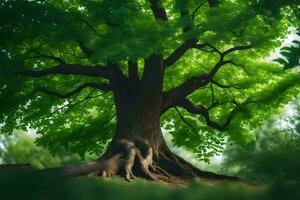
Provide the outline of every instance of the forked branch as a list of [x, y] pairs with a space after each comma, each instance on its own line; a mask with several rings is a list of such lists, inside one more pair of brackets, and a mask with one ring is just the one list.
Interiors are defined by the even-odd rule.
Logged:
[[133, 85], [137, 84], [139, 80], [138, 73], [138, 64], [139, 63], [135, 62], [129, 60], [128, 62], [128, 66], [129, 80]]
[[235, 107], [229, 114], [224, 124], [220, 124], [212, 120], [209, 113], [209, 109], [208, 109], [201, 105], [196, 105], [187, 99], [182, 100], [184, 101], [179, 102], [178, 106], [179, 106], [187, 110], [189, 113], [201, 115], [204, 117], [207, 124], [209, 126], [217, 130], [221, 131], [225, 131], [227, 127], [230, 123], [235, 115], [238, 107]]
[[166, 11], [160, 4], [159, 0], [150, 0], [150, 6], [156, 20], [158, 20], [167, 21], [168, 19]]
[[212, 81], [212, 80], [214, 76], [222, 66], [227, 64], [229, 63], [228, 59], [226, 62], [222, 60], [217, 63], [209, 73], [200, 75], [199, 76], [195, 76], [189, 79], [182, 84], [176, 87], [171, 90], [164, 93], [163, 96], [163, 102], [164, 100], [163, 106], [164, 106], [163, 110], [167, 110], [168, 108], [173, 107], [174, 104], [178, 103], [178, 101], [184, 98], [198, 89], [205, 86]]
[[[227, 55], [231, 53], [236, 51], [247, 50], [253, 47], [251, 46], [253, 45], [242, 45], [234, 47], [228, 49], [223, 52], [222, 52], [212, 45], [208, 43], [205, 43], [201, 44], [195, 44], [193, 47], [193, 48], [207, 52], [215, 52], [219, 54], [220, 58], [220, 59], [225, 57]], [[210, 49], [208, 50], [204, 48], [206, 48], [209, 47]]]
[[164, 93], [163, 96], [163, 106], [162, 110], [164, 111], [176, 104], [181, 100], [195, 91], [200, 88], [205, 86], [212, 81], [214, 77], [217, 73], [224, 65], [231, 64], [237, 66], [239, 66], [229, 59], [227, 60], [226, 61], [225, 56], [231, 53], [236, 51], [250, 49], [251, 47], [250, 45], [233, 47], [223, 52], [220, 51], [216, 48], [209, 44], [205, 43], [206, 44], [198, 44], [194, 46], [194, 48], [196, 47], [201, 50], [206, 49], [204, 48], [208, 46], [211, 50], [211, 52], [216, 52], [219, 56], [219, 60], [214, 66], [211, 70], [210, 72], [200, 75], [192, 77], [180, 85], [176, 87], [171, 90]]
[[197, 41], [196, 39], [191, 39], [187, 40], [172, 52], [164, 61], [164, 69], [166, 69], [177, 61], [190, 49], [194, 46], [196, 45]]

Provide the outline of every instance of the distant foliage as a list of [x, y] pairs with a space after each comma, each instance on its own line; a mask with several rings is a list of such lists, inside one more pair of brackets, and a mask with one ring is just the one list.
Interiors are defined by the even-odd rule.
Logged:
[[29, 164], [36, 168], [40, 169], [56, 167], [71, 163], [80, 162], [80, 156], [66, 152], [63, 148], [57, 151], [56, 155], [51, 154], [48, 150], [38, 147], [34, 143], [34, 137], [22, 132], [17, 132], [11, 136], [6, 136], [0, 141], [2, 148], [0, 148], [0, 157], [2, 161], [2, 164]]
[[256, 130], [256, 140], [245, 146], [229, 146], [225, 152], [225, 159], [224, 168], [236, 174], [240, 177], [247, 180], [272, 181], [291, 181], [300, 180], [300, 162], [299, 158], [300, 150], [300, 117], [299, 113], [300, 108], [298, 104], [294, 114], [292, 117], [281, 117], [272, 119], [267, 122], [260, 128]]

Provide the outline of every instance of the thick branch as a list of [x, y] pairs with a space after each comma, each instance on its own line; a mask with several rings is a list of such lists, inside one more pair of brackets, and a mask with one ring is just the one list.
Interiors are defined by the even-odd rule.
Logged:
[[227, 126], [229, 125], [233, 118], [236, 113], [236, 108], [232, 110], [228, 116], [228, 117], [223, 125], [219, 124], [220, 123], [215, 122], [210, 118], [209, 111], [208, 109], [201, 105], [196, 105], [187, 99], [185, 99], [177, 105], [185, 109], [189, 112], [193, 114], [198, 114], [204, 116], [205, 119], [208, 126], [209, 125], [211, 127], [220, 131], [225, 131]]
[[128, 61], [128, 67], [129, 77], [129, 81], [134, 84], [138, 83], [139, 78], [138, 75], [138, 64], [136, 62]]
[[165, 69], [172, 65], [173, 64], [178, 60], [191, 48], [197, 43], [196, 39], [191, 39], [187, 40], [171, 53], [164, 61], [164, 67]]
[[193, 77], [187, 80], [187, 81], [171, 90], [163, 94], [163, 105], [162, 110], [164, 111], [171, 107], [175, 104], [180, 100], [184, 98], [198, 89], [204, 86], [205, 86], [212, 81], [215, 75], [221, 68], [223, 66], [227, 64], [237, 65], [231, 60], [225, 60], [224, 57], [229, 54], [236, 51], [241, 50], [246, 50], [251, 48], [251, 45], [243, 46], [239, 46], [231, 48], [223, 52], [220, 51], [216, 48], [209, 44], [205, 43], [206, 44], [197, 44], [193, 47], [202, 50], [207, 46], [211, 48], [213, 53], [214, 52], [215, 52], [219, 54], [219, 61], [217, 62], [209, 73]]
[[199, 88], [205, 86], [209, 83], [210, 83], [214, 76], [222, 66], [227, 64], [229, 63], [228, 59], [226, 62], [222, 60], [218, 62], [208, 74], [204, 74], [199, 76], [192, 77], [182, 84], [169, 91], [164, 93], [163, 98], [164, 103], [163, 104], [164, 108], [162, 109], [165, 110], [177, 103], [179, 100], [187, 96], [192, 93]]
[[[195, 44], [197, 43], [197, 39], [193, 38], [187, 40], [171, 53], [164, 61], [164, 67], [165, 69], [172, 65], [173, 64], [183, 56], [189, 49], [194, 48], [199, 49], [205, 51], [205, 47], [209, 46], [212, 50], [207, 52], [216, 52], [221, 56], [219, 57], [223, 57], [233, 51], [246, 49], [249, 46], [243, 46], [235, 47], [226, 51], [222, 53], [217, 49], [211, 45], [207, 43], [201, 44]], [[191, 18], [194, 19], [196, 12], [207, 2], [202, 2], [194, 11], [192, 14]], [[182, 18], [183, 17], [189, 16], [189, 13], [187, 9], [183, 9], [180, 13]], [[190, 31], [192, 27], [188, 25], [187, 25], [183, 27], [183, 31], [185, 32]], [[209, 3], [211, 7], [217, 4], [217, 0], [210, 0]]]
[[162, 90], [163, 80], [163, 74], [164, 76], [163, 69], [163, 59], [161, 55], [152, 54], [149, 58], [145, 59], [144, 69], [141, 81], [141, 89], [142, 87], [144, 91], [148, 90], [148, 92], [153, 92], [160, 96], [160, 91]]
[[150, 6], [154, 15], [155, 19], [158, 20], [166, 21], [168, 20], [166, 10], [162, 7], [158, 4], [160, 4], [159, 0], [150, 0]]
[[50, 90], [43, 88], [36, 89], [33, 93], [42, 92], [49, 95], [54, 96], [61, 98], [67, 98], [72, 96], [80, 92], [84, 89], [87, 88], [91, 88], [98, 89], [104, 91], [108, 91], [112, 89], [111, 85], [109, 84], [105, 84], [89, 82], [83, 84], [77, 88], [69, 92], [65, 93], [60, 93], [56, 91]]
[[98, 77], [103, 77], [109, 79], [111, 78], [112, 74], [111, 68], [108, 66], [102, 66], [104, 67], [96, 66], [85, 66], [77, 64], [60, 64], [54, 67], [38, 71], [23, 71], [22, 74], [27, 76], [34, 77], [41, 77], [54, 74], [73, 75], [80, 75]]
[[[191, 38], [189, 39], [188, 39], [183, 43], [168, 56], [164, 61], [164, 70], [173, 64], [183, 56], [187, 51], [195, 46], [197, 42], [197, 39], [195, 38]], [[191, 17], [191, 21], [193, 20], [193, 16], [190, 16], [188, 9], [181, 9], [180, 12], [181, 17]], [[192, 24], [188, 24], [183, 27], [183, 32], [187, 32], [191, 30], [192, 28]], [[194, 16], [194, 13], [193, 14]]]

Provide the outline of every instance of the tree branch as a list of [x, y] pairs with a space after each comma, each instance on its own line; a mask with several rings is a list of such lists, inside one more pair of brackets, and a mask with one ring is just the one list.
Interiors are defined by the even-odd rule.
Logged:
[[211, 119], [209, 114], [209, 110], [204, 107], [205, 106], [200, 105], [196, 105], [187, 99], [185, 99], [177, 105], [185, 109], [190, 113], [194, 114], [198, 114], [204, 116], [205, 119], [208, 126], [209, 126], [220, 131], [225, 131], [228, 125], [229, 125], [237, 111], [237, 108], [239, 107], [234, 108], [229, 114], [224, 124], [222, 124], [222, 125], [216, 122]]
[[229, 88], [233, 86], [229, 85], [224, 85], [220, 83], [219, 83], [216, 81], [212, 80], [212, 82], [211, 80], [212, 84], [216, 85], [221, 88]]
[[161, 0], [150, 0], [150, 6], [156, 20], [168, 21], [166, 20], [168, 20], [166, 10], [162, 7], [159, 5], [159, 1]]
[[192, 126], [184, 117], [180, 112], [176, 106], [175, 105], [175, 109], [177, 113], [183, 122], [193, 129], [195, 131], [196, 130], [195, 127]]
[[137, 84], [139, 80], [138, 73], [138, 64], [135, 62], [133, 62], [129, 60], [128, 63], [129, 80], [131, 83], [136, 84]]
[[[106, 91], [98, 95], [92, 96], [93, 92], [97, 89], [94, 89], [88, 93], [84, 98], [75, 102], [75, 100], [73, 99], [71, 99], [69, 103], [60, 107], [56, 109], [53, 113], [59, 111], [61, 111], [66, 108], [66, 112], [70, 111], [72, 108], [84, 102], [86, 102], [91, 99], [97, 98], [106, 94], [109, 91]], [[77, 97], [78, 94], [75, 94], [77, 95], [73, 98], [75, 98]]]
[[28, 49], [32, 52], [37, 56], [32, 56], [25, 58], [28, 59], [34, 59], [41, 58], [45, 58], [56, 61], [57, 62], [61, 64], [64, 64], [65, 62], [62, 58], [52, 55], [46, 55], [41, 53], [37, 50], [33, 49]]
[[206, 0], [200, 4], [198, 4], [200, 5], [196, 7], [196, 8], [192, 13], [192, 18], [194, 21], [194, 19], [196, 15], [196, 14], [201, 7], [204, 6], [205, 2], [206, 3], [208, 2]]
[[232, 60], [225, 60], [224, 57], [229, 54], [235, 51], [241, 50], [245, 50], [251, 48], [251, 46], [250, 45], [244, 46], [239, 46], [231, 48], [223, 52], [220, 51], [216, 48], [206, 43], [204, 44], [198, 44], [196, 45], [198, 49], [202, 50], [204, 47], [208, 46], [213, 49], [211, 50], [219, 54], [219, 60], [214, 66], [209, 73], [193, 77], [189, 79], [182, 84], [163, 94], [163, 106], [162, 110], [166, 110], [171, 107], [175, 104], [180, 100], [184, 98], [198, 89], [204, 86], [205, 86], [212, 81], [215, 75], [221, 68], [223, 66], [227, 64], [231, 64], [236, 65]]
[[[221, 51], [220, 51], [215, 47], [214, 46], [209, 44], [210, 43], [204, 43], [202, 44], [196, 44], [192, 47], [194, 48], [202, 51], [209, 52], [214, 52], [218, 53], [221, 58], [222, 55]], [[211, 50], [204, 49], [207, 47], [211, 48]]]
[[60, 64], [58, 65], [53, 67], [38, 71], [30, 71], [32, 70], [20, 72], [23, 75], [33, 77], [41, 77], [54, 74], [73, 75], [80, 75], [96, 77], [103, 77], [109, 79], [111, 78], [112, 74], [111, 68], [108, 66], [85, 66], [77, 64]]
[[87, 21], [87, 20], [80, 18], [78, 19], [85, 24], [88, 28], [98, 35], [98, 33], [94, 26]]
[[[205, 43], [203, 44], [196, 44], [192, 47], [194, 48], [202, 51], [209, 52], [215, 52], [219, 54], [219, 56], [224, 58], [227, 55], [235, 51], [247, 50], [253, 47], [251, 46], [253, 45], [244, 45], [233, 47], [223, 52], [222, 52], [212, 45], [208, 44], [210, 43]], [[210, 50], [206, 50], [205, 47], [208, 47], [212, 49]]]
[[211, 83], [219, 87], [220, 88], [229, 88], [242, 89], [238, 87], [240, 85], [238, 84], [234, 84], [224, 85], [216, 81], [212, 80]]
[[[189, 39], [188, 39], [183, 43], [168, 56], [164, 61], [164, 70], [173, 64], [183, 56], [187, 51], [195, 46], [197, 42], [197, 39], [195, 38], [191, 38]], [[185, 10], [184, 8], [180, 10], [180, 13], [181, 17], [186, 17], [190, 16], [192, 21], [194, 17], [195, 13], [201, 6], [197, 8], [196, 9], [192, 14], [192, 16], [191, 17], [188, 9], [186, 8]], [[183, 27], [183, 32], [185, 33], [191, 30], [192, 28], [192, 24], [188, 24]]]
[[152, 93], [152, 92], [156, 94], [155, 96], [160, 96], [160, 92], [162, 88], [163, 84], [163, 60], [162, 55], [152, 54], [146, 60], [145, 58], [144, 69], [143, 74], [141, 79], [141, 83], [140, 88], [141, 86], [142, 90], [147, 91]]
[[251, 46], [253, 45], [246, 45], [244, 46], [239, 46], [233, 47], [223, 52], [222, 55], [225, 56], [235, 51], [247, 50], [253, 47]]
[[208, 107], [207, 108], [208, 111], [216, 107], [221, 105], [228, 104], [229, 103], [235, 105], [236, 106], [240, 105], [235, 101], [237, 100], [234, 99], [230, 100], [223, 101], [219, 102], [221, 101], [216, 101], [213, 103]]
[[56, 91], [50, 90], [43, 88], [36, 89], [36, 90], [31, 93], [34, 94], [38, 92], [42, 92], [49, 95], [54, 96], [61, 98], [67, 98], [73, 96], [78, 93], [82, 91], [83, 89], [87, 88], [91, 88], [98, 89], [104, 91], [110, 91], [112, 88], [113, 87], [109, 84], [99, 83], [89, 82], [81, 85], [75, 89], [69, 92], [65, 93], [60, 93]]
[[187, 40], [171, 53], [164, 61], [164, 67], [165, 69], [172, 65], [173, 64], [178, 60], [191, 48], [196, 44], [197, 40], [195, 39], [190, 39], [188, 40]]
[[[201, 87], [205, 86], [212, 80], [214, 76], [222, 66], [229, 63], [229, 61], [224, 61], [222, 60], [218, 62], [208, 74], [204, 74], [199, 76], [192, 77], [182, 84], [163, 94], [163, 101], [165, 101], [163, 104], [164, 106], [169, 107], [176, 103], [176, 102], [192, 93]], [[162, 108], [164, 109], [162, 110], [166, 109], [168, 108]]]

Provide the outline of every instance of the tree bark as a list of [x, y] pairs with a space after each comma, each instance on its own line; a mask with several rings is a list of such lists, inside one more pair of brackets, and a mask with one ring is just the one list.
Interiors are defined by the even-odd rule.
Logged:
[[155, 115], [149, 110], [145, 108], [139, 109], [136, 107], [130, 109], [134, 112], [129, 112], [125, 119], [119, 116], [116, 134], [104, 155], [98, 160], [107, 164], [105, 167], [98, 171], [95, 175], [108, 177], [118, 175], [124, 177], [128, 180], [134, 179], [136, 177], [145, 178], [149, 180], [179, 185], [184, 184], [188, 181], [194, 178], [199, 177], [209, 181], [224, 180], [238, 180], [234, 177], [229, 177], [208, 172], [201, 171], [180, 157], [171, 152], [166, 143], [163, 137], [159, 122], [159, 115]]
[[[127, 79], [120, 79], [120, 77], [116, 77], [114, 92], [114, 98], [117, 114], [117, 124], [115, 136], [104, 155], [98, 160], [98, 164], [90, 165], [87, 167], [92, 170], [94, 175], [103, 176], [108, 177], [118, 175], [130, 180], [136, 177], [140, 177], [155, 181], [176, 184], [182, 184], [191, 179], [197, 177], [201, 177], [210, 180], [218, 180], [222, 179], [232, 180], [236, 180], [236, 178], [219, 175], [213, 173], [201, 171], [170, 151], [163, 137], [160, 125], [160, 118], [162, 111], [162, 95], [164, 67], [163, 59], [161, 55], [151, 55], [145, 62], [144, 71], [141, 81], [137, 84], [133, 84]], [[73, 168], [71, 172], [77, 172]], [[81, 169], [80, 173], [84, 172]], [[132, 68], [133, 63], [130, 64]]]

